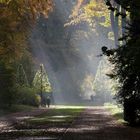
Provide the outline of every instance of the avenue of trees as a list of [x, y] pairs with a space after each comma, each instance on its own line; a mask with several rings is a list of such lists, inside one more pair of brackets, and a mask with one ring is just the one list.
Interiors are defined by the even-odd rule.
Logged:
[[[78, 49], [72, 48], [72, 40], [74, 40], [73, 34], [79, 35], [81, 33], [85, 34], [85, 29], [93, 29], [90, 32], [99, 43], [101, 46], [101, 41], [96, 39], [100, 36], [106, 37], [109, 44], [114, 45], [114, 47], [106, 46], [102, 47], [103, 54], [108, 56], [108, 58], [114, 67], [111, 73], [106, 74], [118, 82], [116, 98], [118, 102], [122, 104], [124, 108], [124, 119], [130, 123], [135, 124], [140, 122], [140, 65], [139, 61], [140, 57], [140, 25], [139, 27], [140, 19], [140, 1], [138, 0], [79, 0], [71, 2], [65, 2], [70, 4], [73, 9], [73, 12], [67, 8], [65, 9], [70, 17], [68, 22], [66, 16], [61, 16], [61, 21], [58, 14], [52, 14], [54, 7], [53, 0], [0, 0], [0, 91], [0, 107], [9, 107], [13, 104], [29, 104], [38, 106], [41, 100], [37, 93], [39, 89], [36, 85], [40, 87], [43, 86], [39, 83], [37, 83], [37, 78], [42, 76], [39, 70], [36, 74], [37, 65], [40, 65], [35, 55], [32, 51], [32, 47], [29, 41], [31, 31], [40, 24], [38, 34], [41, 31], [40, 39], [45, 38], [43, 41], [47, 44], [59, 45], [66, 49], [62, 51], [61, 48], [54, 54], [55, 48], [44, 48], [45, 52], [50, 52], [47, 57], [54, 63], [52, 69], [54, 70], [56, 75], [54, 77], [60, 82], [65, 81], [56, 73], [60, 74], [61, 67], [66, 67], [65, 76], [71, 75], [74, 77], [70, 79], [70, 83], [77, 80], [77, 85], [75, 84], [65, 85], [68, 89], [63, 91], [71, 92], [71, 94], [84, 92], [87, 88], [91, 90], [93, 78], [91, 75], [91, 71], [86, 75], [87, 70], [84, 61], [77, 66], [77, 64], [81, 61], [78, 55]], [[41, 92], [53, 92], [46, 73], [46, 77], [42, 79], [46, 81]], [[83, 69], [83, 71], [78, 72], [78, 69]], [[42, 23], [47, 23], [47, 27]], [[74, 86], [70, 89], [69, 85]], [[72, 74], [76, 72], [76, 76]], [[100, 33], [101, 30], [105, 32]], [[66, 42], [63, 44], [59, 42]], [[61, 84], [62, 88], [65, 86]], [[78, 98], [80, 96], [74, 95]], [[58, 58], [59, 64], [56, 59]], [[20, 99], [16, 97], [21, 97]], [[71, 61], [68, 59], [71, 58]]]

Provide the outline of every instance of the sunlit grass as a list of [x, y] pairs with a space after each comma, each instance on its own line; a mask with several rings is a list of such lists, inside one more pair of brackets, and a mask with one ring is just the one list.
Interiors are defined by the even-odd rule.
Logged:
[[77, 105], [55, 105], [51, 106], [59, 109], [77, 109], [86, 108], [88, 107], [81, 104]]
[[118, 122], [122, 123], [126, 122], [123, 120], [123, 108], [120, 106], [113, 104], [107, 103], [106, 105], [105, 103], [105, 108], [106, 108], [111, 112], [111, 116], [112, 115], [116, 118]]
[[72, 117], [71, 116], [67, 117], [68, 116], [63, 116], [63, 118], [59, 118], [55, 117], [57, 118], [49, 117], [45, 117], [33, 118], [28, 121], [28, 123], [34, 124], [38, 125], [36, 124], [42, 124], [50, 122], [68, 122], [72, 120]]
[[27, 120], [26, 122], [30, 125], [30, 124], [33, 125], [41, 125], [49, 123], [61, 123], [72, 122], [73, 119], [78, 115], [79, 115], [79, 113], [83, 111], [83, 108], [77, 108], [69, 106], [69, 109], [68, 107], [66, 108], [65, 106], [61, 107], [63, 106], [59, 107], [57, 105], [57, 108], [51, 109], [44, 113], [38, 116]]
[[62, 109], [60, 108], [65, 109], [65, 108], [68, 109], [80, 109], [93, 108], [97, 108], [95, 107], [99, 108], [97, 107], [103, 107], [103, 105], [95, 105], [91, 104], [91, 105], [84, 103], [78, 103], [80, 104], [72, 105], [51, 105], [52, 108], [58, 108]]
[[[66, 127], [67, 128], [73, 121], [73, 120], [85, 109], [81, 107], [69, 106], [57, 106], [56, 108], [53, 106], [52, 105], [50, 109], [46, 108], [46, 112], [43, 113], [37, 116], [32, 117], [24, 120], [15, 126], [16, 130], [17, 131], [12, 131], [7, 133], [7, 132], [3, 134], [3, 136], [12, 137], [33, 136], [44, 136], [53, 135], [57, 136], [60, 134], [61, 136], [61, 132], [55, 132], [55, 130], [57, 127], [60, 128], [62, 127], [62, 129]], [[52, 128], [51, 131], [48, 132], [48, 129], [45, 128]]]

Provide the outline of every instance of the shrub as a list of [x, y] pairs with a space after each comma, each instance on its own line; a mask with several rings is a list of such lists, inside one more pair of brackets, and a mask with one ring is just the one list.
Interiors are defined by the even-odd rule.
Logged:
[[14, 86], [14, 73], [12, 68], [11, 67], [7, 67], [4, 63], [0, 62], [0, 108], [11, 107], [11, 105], [15, 102], [16, 96], [15, 96], [16, 94]]
[[41, 100], [39, 95], [37, 95], [37, 91], [33, 88], [25, 86], [18, 86], [17, 91], [18, 89], [17, 93], [18, 93], [17, 103], [20, 104], [28, 105], [35, 106], [39, 106], [40, 104], [40, 100]]

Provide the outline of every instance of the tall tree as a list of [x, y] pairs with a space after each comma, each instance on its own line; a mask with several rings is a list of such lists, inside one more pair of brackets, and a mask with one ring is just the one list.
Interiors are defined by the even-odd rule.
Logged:
[[[110, 10], [110, 14], [111, 24], [114, 35], [115, 46], [118, 47], [119, 45], [119, 40], [118, 42], [119, 38], [119, 19], [115, 10]], [[114, 8], [115, 7], [117, 9], [117, 13], [119, 11], [120, 7], [119, 3], [118, 5], [115, 1], [111, 2], [114, 4], [112, 4]]]
[[49, 11], [52, 10], [52, 2], [49, 0], [40, 0], [42, 1], [34, 0], [30, 0], [28, 1], [24, 0], [18, 1], [20, 0], [1, 0], [0, 3], [0, 37], [1, 35], [0, 43], [0, 47], [1, 59], [7, 60], [8, 63], [14, 62], [16, 58], [19, 59], [23, 54], [27, 46], [26, 41], [29, 30], [28, 26], [29, 27], [33, 26], [33, 23], [40, 14], [44, 14], [44, 16], [47, 16]]
[[[125, 9], [126, 11], [130, 12], [130, 20], [129, 24], [126, 28], [128, 29], [127, 33], [124, 37], [126, 44], [124, 44], [115, 50], [111, 51], [116, 53], [110, 58], [111, 61], [115, 66], [111, 76], [119, 80], [118, 94], [116, 96], [119, 102], [123, 104], [124, 108], [124, 119], [130, 123], [133, 124], [140, 123], [139, 110], [140, 112], [140, 86], [139, 88], [140, 82], [140, 66], [139, 62], [140, 56], [140, 46], [139, 48], [140, 42], [140, 28], [139, 24], [140, 20], [140, 12], [139, 14], [140, 8], [140, 1], [138, 0], [132, 0], [134, 1], [126, 0], [118, 1], [116, 0], [117, 3], [121, 5], [121, 7]], [[112, 52], [107, 50], [109, 56], [109, 52]], [[125, 16], [122, 14], [121, 12], [121, 16]]]
[[45, 69], [43, 64], [41, 64], [40, 67], [40, 69], [36, 72], [33, 82], [34, 87], [39, 91], [41, 99], [41, 105], [43, 105], [43, 94], [46, 93], [51, 93], [52, 92], [52, 88], [48, 78], [48, 76]]

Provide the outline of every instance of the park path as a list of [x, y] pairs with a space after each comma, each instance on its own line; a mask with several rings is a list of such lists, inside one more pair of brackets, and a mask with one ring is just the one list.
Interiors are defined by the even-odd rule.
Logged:
[[73, 123], [66, 131], [64, 135], [59, 139], [64, 140], [140, 140], [140, 128], [134, 128], [118, 123], [110, 114], [105, 108], [101, 107], [97, 107], [93, 108], [87, 108]]
[[[47, 126], [49, 125], [45, 124], [37, 129], [37, 131], [42, 131], [47, 132], [47, 138], [46, 135], [38, 137], [22, 137], [15, 139], [10, 139], [13, 140], [49, 140], [53, 139], [58, 140], [140, 140], [140, 128], [135, 128], [131, 127], [118, 123], [116, 119], [112, 117], [109, 111], [103, 107], [88, 107], [78, 116], [77, 116], [75, 120], [70, 124], [66, 124], [62, 126], [56, 125], [58, 124]], [[10, 123], [17, 123], [22, 119], [28, 118], [34, 116], [41, 114], [47, 111], [47, 109], [38, 109], [33, 111], [29, 112], [16, 113], [11, 115], [6, 118], [0, 118], [1, 123], [5, 121], [6, 123], [6, 120], [9, 124], [5, 126], [1, 127], [0, 131], [2, 131], [5, 129], [12, 129], [13, 124], [10, 124]], [[9, 121], [8, 118], [14, 119], [14, 122], [13, 120]], [[29, 131], [33, 131], [31, 130], [26, 130]]]
[[0, 117], [0, 133], [6, 131], [14, 129], [14, 126], [20, 122], [26, 119], [37, 116], [41, 114], [46, 112], [48, 110], [45, 108], [37, 108], [39, 109], [35, 109], [31, 111], [26, 111], [14, 113], [9, 114], [2, 117]]

